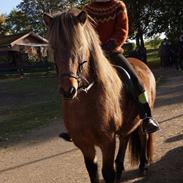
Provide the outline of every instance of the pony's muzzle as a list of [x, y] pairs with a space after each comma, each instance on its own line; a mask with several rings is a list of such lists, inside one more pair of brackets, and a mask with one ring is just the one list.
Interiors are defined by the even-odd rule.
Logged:
[[64, 98], [65, 99], [74, 99], [77, 95], [78, 84], [78, 80], [77, 76], [74, 75], [76, 74], [70, 73], [64, 73], [63, 75], [62, 73], [60, 78], [59, 85], [59, 89], [60, 93]]
[[60, 90], [60, 94], [63, 95], [64, 98], [67, 99], [73, 99], [77, 94], [77, 89], [73, 86], [71, 87], [66, 91], [61, 87]]

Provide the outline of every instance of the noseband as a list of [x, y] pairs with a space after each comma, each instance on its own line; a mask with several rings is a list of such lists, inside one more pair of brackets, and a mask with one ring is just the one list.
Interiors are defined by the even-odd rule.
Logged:
[[[86, 62], [87, 64], [87, 61], [84, 61], [80, 63], [78, 67], [77, 73], [75, 74], [72, 72], [68, 73], [64, 73], [59, 76], [60, 79], [67, 77], [76, 79], [78, 83], [79, 87], [78, 88], [79, 91], [84, 91], [86, 93], [89, 91], [94, 84], [94, 82], [92, 82], [90, 83], [83, 75], [82, 77], [83, 66]], [[82, 81], [85, 81], [87, 84], [86, 85], [82, 84]]]

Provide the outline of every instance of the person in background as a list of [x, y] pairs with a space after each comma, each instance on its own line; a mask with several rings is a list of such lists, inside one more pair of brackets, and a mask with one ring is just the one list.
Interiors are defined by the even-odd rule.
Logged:
[[165, 38], [161, 43], [159, 49], [160, 62], [160, 66], [163, 67], [164, 67], [168, 64], [166, 63], [167, 61], [167, 56], [166, 49], [167, 39]]
[[179, 38], [178, 45], [178, 59], [177, 63], [178, 61], [177, 66], [178, 64], [177, 68], [179, 71], [183, 71], [183, 33], [182, 33]]
[[[148, 133], [153, 133], [159, 130], [159, 125], [152, 117], [151, 110], [146, 96], [144, 87], [142, 83], [140, 82], [136, 73], [132, 66], [128, 63], [127, 59], [123, 55], [123, 45], [127, 39], [128, 35], [128, 18], [126, 6], [123, 1], [117, 0], [90, 0], [92, 1], [83, 8], [96, 23], [95, 27], [94, 27], [99, 36], [100, 40], [102, 44], [101, 46], [104, 51], [111, 62], [115, 65], [119, 66], [123, 68], [127, 71], [130, 76], [134, 86], [135, 90], [132, 95], [136, 97], [134, 97], [138, 106], [140, 118], [142, 119], [142, 126], [144, 131]], [[69, 134], [66, 132], [60, 134], [60, 136], [66, 140], [71, 140]], [[119, 68], [119, 72], [121, 72], [120, 70]]]

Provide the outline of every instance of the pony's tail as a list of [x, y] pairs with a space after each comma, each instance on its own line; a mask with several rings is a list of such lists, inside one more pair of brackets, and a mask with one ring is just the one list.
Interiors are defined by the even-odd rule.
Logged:
[[[130, 136], [129, 145], [129, 149], [131, 157], [131, 164], [134, 165], [139, 163], [140, 159], [141, 152], [143, 147], [142, 148], [142, 143], [143, 145], [147, 137], [147, 159], [149, 163], [151, 163], [153, 159], [153, 135], [151, 134], [148, 135], [148, 137], [145, 136], [141, 130], [139, 126]], [[141, 135], [143, 136], [140, 136]]]
[[130, 135], [129, 144], [129, 149], [131, 157], [131, 164], [133, 165], [138, 163], [140, 159], [140, 154], [141, 148], [140, 137], [138, 133], [138, 128]]

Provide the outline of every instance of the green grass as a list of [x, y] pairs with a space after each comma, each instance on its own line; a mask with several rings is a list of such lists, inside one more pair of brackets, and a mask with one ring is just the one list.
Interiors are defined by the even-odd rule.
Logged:
[[0, 140], [4, 142], [4, 139], [8, 139], [13, 137], [17, 137], [35, 128], [48, 125], [50, 123], [54, 120], [61, 117], [61, 110], [60, 97], [57, 90], [57, 82], [56, 78], [54, 74], [48, 74], [47, 76], [43, 75], [37, 76], [39, 75], [28, 75], [25, 79], [21, 80], [16, 78], [17, 77], [12, 78], [0, 79], [0, 104], [1, 102], [0, 109]]
[[[158, 51], [158, 49], [148, 49], [147, 52], [147, 57], [148, 65], [152, 70], [155, 69], [160, 68], [160, 57]], [[154, 73], [155, 75], [156, 82], [157, 86], [158, 86], [165, 82], [165, 78], [160, 74], [162, 73]]]
[[160, 67], [160, 58], [158, 53], [158, 49], [150, 49], [148, 50], [147, 51], [147, 61], [150, 68], [155, 68]]

